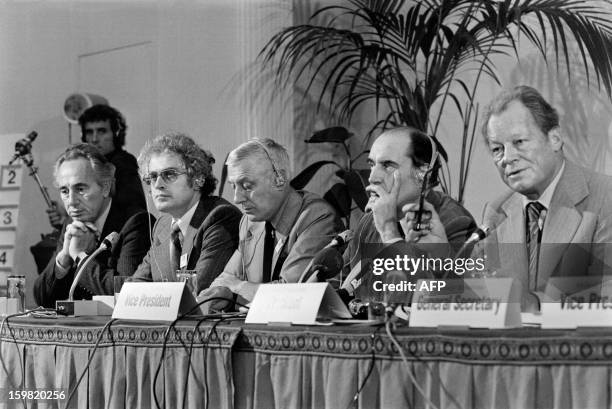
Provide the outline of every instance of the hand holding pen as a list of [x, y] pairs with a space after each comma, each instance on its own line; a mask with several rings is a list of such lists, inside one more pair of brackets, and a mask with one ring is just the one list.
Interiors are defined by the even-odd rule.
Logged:
[[[406, 241], [419, 244], [448, 244], [446, 233], [443, 225], [433, 205], [424, 200], [421, 210], [421, 218], [420, 224], [417, 218], [419, 211], [419, 205], [415, 203], [408, 204], [402, 207], [402, 211], [404, 215], [400, 221], [400, 224], [404, 232]], [[433, 246], [435, 249], [434, 253], [445, 253], [444, 256], [446, 256], [447, 246]], [[417, 223], [420, 225], [418, 229], [415, 228]]]

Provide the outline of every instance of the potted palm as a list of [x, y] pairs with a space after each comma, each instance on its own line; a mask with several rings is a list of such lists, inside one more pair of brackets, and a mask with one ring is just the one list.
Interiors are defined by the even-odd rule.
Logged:
[[[595, 84], [612, 95], [612, 20], [606, 5], [599, 2], [576, 0], [346, 0], [337, 5], [321, 7], [313, 12], [308, 23], [285, 28], [271, 38], [260, 53], [260, 60], [264, 67], [274, 73], [275, 86], [291, 86], [302, 83], [306, 92], [314, 93], [318, 109], [327, 108], [341, 121], [350, 124], [356, 112], [365, 104], [373, 104], [376, 116], [367, 136], [377, 130], [403, 125], [414, 126], [436, 137], [443, 116], [451, 109], [456, 110], [461, 122], [459, 127], [460, 143], [458, 181], [452, 181], [448, 167], [443, 174], [442, 187], [455, 195], [461, 203], [464, 195], [478, 122], [479, 107], [474, 98], [485, 77], [500, 83], [495, 63], [497, 56], [519, 55], [519, 44], [525, 42], [535, 47], [543, 60], [548, 61], [547, 52], [553, 50], [555, 66], [571, 78], [572, 69], [577, 65], [586, 71], [589, 85]], [[570, 40], [577, 45], [578, 57], [567, 47]]]

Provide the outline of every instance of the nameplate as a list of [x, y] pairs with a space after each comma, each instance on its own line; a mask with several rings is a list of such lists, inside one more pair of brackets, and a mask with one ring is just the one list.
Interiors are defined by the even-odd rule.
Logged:
[[[141, 320], [151, 321], [172, 322], [181, 314], [186, 313], [196, 305], [196, 301], [184, 282], [128, 282], [124, 283], [118, 296], [112, 316], [113, 319]], [[193, 313], [199, 313], [199, 309]]]
[[94, 295], [92, 298], [93, 301], [97, 301], [102, 303], [106, 305], [112, 310], [114, 307], [115, 300], [115, 296], [113, 295]]
[[[520, 310], [520, 290], [512, 278], [484, 278], [480, 279], [447, 280], [447, 285], [444, 291], [416, 291], [412, 301], [409, 323], [409, 327], [464, 326], [478, 328], [506, 328], [517, 327], [521, 325]], [[453, 292], [453, 288], [461, 288], [461, 291]], [[417, 285], [417, 289], [421, 288], [420, 279]]]
[[564, 329], [582, 327], [612, 327], [612, 296], [602, 296], [600, 292], [591, 294], [587, 297], [579, 296], [573, 296], [562, 297], [560, 301], [556, 302], [544, 302], [541, 307], [542, 315], [542, 328], [551, 328]]
[[316, 325], [318, 320], [337, 318], [352, 318], [348, 310], [337, 294], [328, 283], [302, 283], [298, 284], [260, 284], [249, 309], [245, 322], [248, 324], [287, 323], [299, 325]]

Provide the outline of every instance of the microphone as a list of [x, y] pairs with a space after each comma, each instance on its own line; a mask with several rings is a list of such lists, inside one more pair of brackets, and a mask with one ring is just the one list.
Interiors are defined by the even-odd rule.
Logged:
[[111, 232], [102, 242], [98, 248], [88, 257], [86, 258], [84, 263], [81, 266], [76, 274], [70, 289], [69, 294], [68, 300], [73, 301], [74, 292], [76, 289], [77, 284], [84, 272], [89, 263], [100, 253], [107, 250], [111, 250], [117, 243], [119, 239], [119, 234], [116, 232]]
[[474, 244], [479, 241], [487, 237], [489, 234], [491, 230], [489, 226], [482, 225], [476, 229], [468, 239], [465, 244]]
[[326, 250], [328, 248], [340, 248], [346, 245], [354, 236], [354, 234], [352, 230], [348, 229], [339, 234], [335, 237], [332, 240], [329, 244], [325, 246]]
[[[348, 229], [337, 235], [321, 250], [315, 255], [302, 274], [297, 283], [316, 282], [321, 282], [333, 277], [339, 273], [343, 266], [343, 262], [341, 252], [343, 248], [354, 236], [352, 230]], [[339, 265], [337, 272], [335, 267], [338, 263]]]
[[468, 247], [474, 245], [485, 238], [490, 234], [491, 228], [486, 225], [482, 225], [478, 227], [466, 241], [456, 254], [455, 257], [456, 258], [463, 254]]
[[104, 250], [112, 250], [112, 249], [117, 243], [119, 239], [119, 234], [116, 232], [111, 232], [102, 242], [99, 247], [99, 249]]
[[355, 291], [361, 284], [361, 279], [367, 270], [367, 268], [361, 268], [361, 261], [360, 259], [349, 273], [344, 281], [341, 286], [341, 290], [345, 290], [348, 294], [348, 296], [354, 296]]
[[24, 138], [16, 142], [15, 147], [15, 151], [14, 155], [9, 164], [11, 164], [17, 159], [22, 156], [29, 154], [31, 151], [31, 146], [32, 142], [36, 139], [38, 135], [36, 131], [32, 131]]
[[322, 282], [334, 277], [339, 274], [343, 266], [343, 257], [337, 249], [333, 247], [326, 247], [317, 253], [303, 275], [302, 276], [299, 281], [301, 283]]

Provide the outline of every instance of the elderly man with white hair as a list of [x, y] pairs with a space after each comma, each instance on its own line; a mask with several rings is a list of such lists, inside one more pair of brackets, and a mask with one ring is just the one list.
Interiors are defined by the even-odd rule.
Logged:
[[211, 291], [200, 294], [200, 299], [218, 293], [220, 287], [224, 287], [248, 301], [252, 300], [260, 283], [296, 283], [311, 260], [343, 227], [342, 222], [333, 209], [325, 200], [309, 192], [297, 191], [289, 185], [290, 172], [289, 157], [284, 147], [270, 139], [252, 139], [232, 151], [228, 158], [228, 180], [234, 191], [234, 201], [245, 213], [240, 223], [238, 247], [220, 275], [211, 285]]

